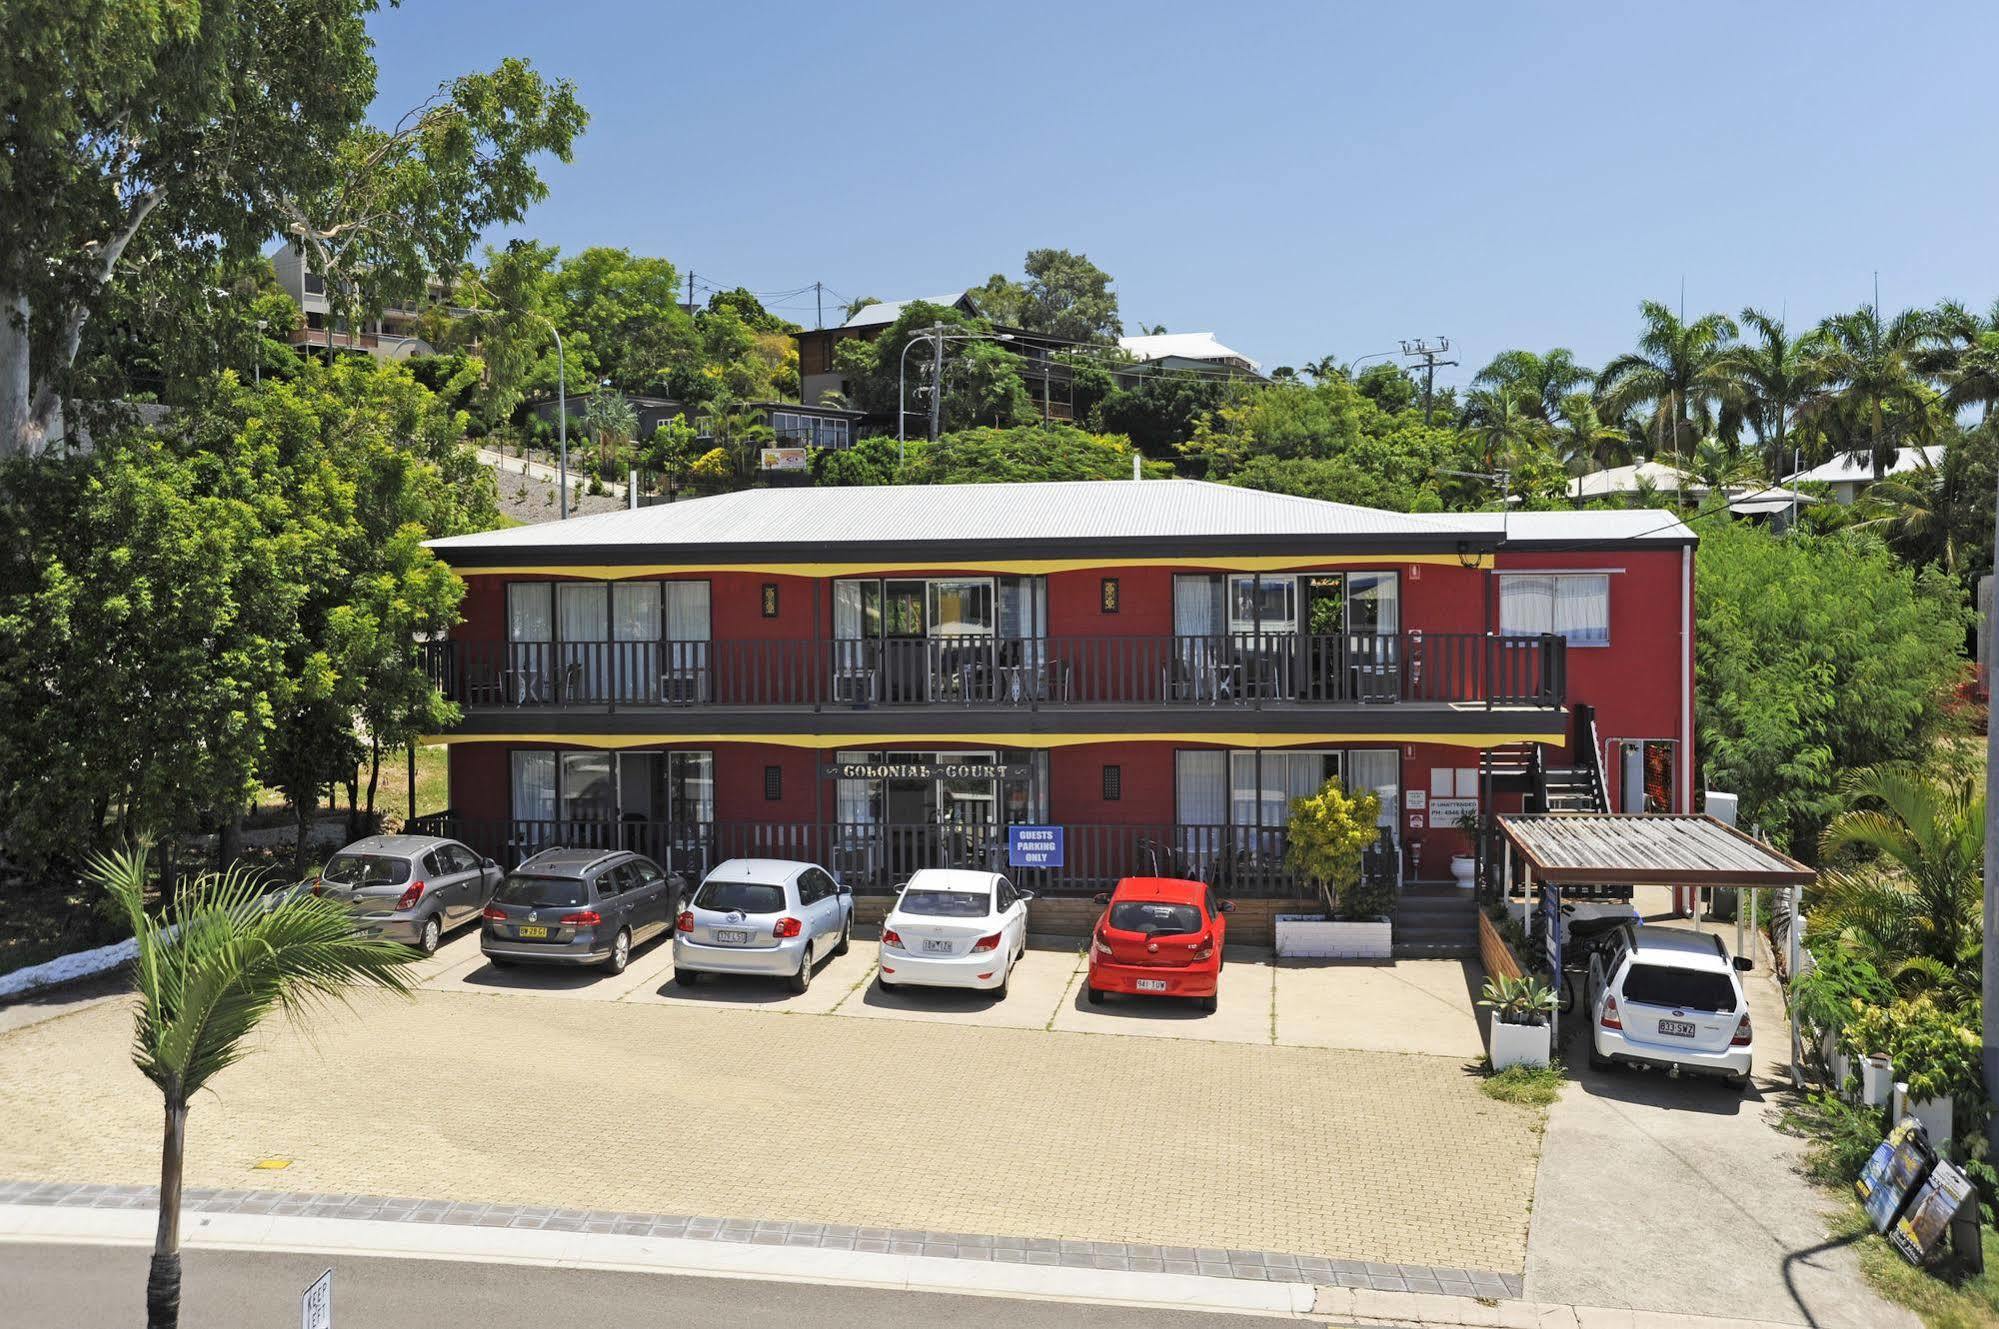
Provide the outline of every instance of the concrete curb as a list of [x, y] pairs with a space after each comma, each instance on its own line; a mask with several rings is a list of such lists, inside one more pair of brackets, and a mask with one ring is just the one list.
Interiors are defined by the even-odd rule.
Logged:
[[[989, 1263], [935, 1257], [706, 1242], [683, 1239], [253, 1214], [189, 1212], [184, 1218], [183, 1245], [193, 1249], [280, 1250], [371, 1257], [465, 1260], [652, 1273], [768, 1279], [924, 1291], [1097, 1302], [1120, 1305], [1243, 1311], [1299, 1315], [1310, 1312], [1317, 1291], [1308, 1283], [1255, 1282], [1190, 1275]], [[0, 1241], [149, 1245], [157, 1219], [150, 1209], [90, 1209], [0, 1204]]]
[[1312, 1310], [1314, 1316], [1331, 1316], [1340, 1325], [1379, 1326], [1383, 1329], [1428, 1329], [1435, 1326], [1462, 1326], [1468, 1329], [1803, 1329], [1799, 1324], [1737, 1318], [1725, 1318], [1623, 1308], [1582, 1307], [1520, 1300], [1493, 1301], [1433, 1294], [1381, 1292], [1367, 1289], [1321, 1288]]

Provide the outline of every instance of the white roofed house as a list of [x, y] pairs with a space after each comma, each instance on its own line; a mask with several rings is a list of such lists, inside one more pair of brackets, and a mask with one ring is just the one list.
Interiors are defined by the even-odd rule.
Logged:
[[[1642, 460], [1638, 463], [1596, 470], [1570, 479], [1567, 494], [1576, 503], [1608, 501], [1641, 504], [1657, 501], [1699, 503], [1710, 489], [1691, 473], [1663, 462]], [[1800, 506], [1817, 502], [1816, 498], [1787, 487], [1752, 482], [1728, 486], [1726, 491], [1730, 510], [1737, 516], [1754, 519], [1783, 518]]]
[[1864, 450], [1839, 453], [1826, 462], [1786, 477], [1786, 485], [1813, 483], [1826, 485], [1837, 502], [1849, 506], [1875, 482], [1883, 477], [1904, 475], [1929, 467], [1941, 466], [1946, 451], [1941, 444], [1927, 447], [1909, 447], [1897, 448], [1893, 459], [1885, 470], [1878, 471], [1870, 454]]
[[1259, 362], [1219, 342], [1212, 332], [1186, 332], [1119, 337], [1119, 347], [1136, 360], [1137, 365], [1119, 372], [1119, 377], [1127, 386], [1148, 368], [1212, 375], [1218, 378], [1261, 377]]

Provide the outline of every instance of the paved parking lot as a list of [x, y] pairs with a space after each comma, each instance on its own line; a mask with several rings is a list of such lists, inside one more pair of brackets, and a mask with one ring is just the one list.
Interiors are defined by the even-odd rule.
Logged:
[[[744, 978], [674, 985], [669, 945], [644, 948], [625, 975], [489, 968], [468, 935], [426, 962], [423, 989], [411, 1002], [371, 995], [301, 1034], [273, 1023], [254, 1057], [227, 1072], [191, 1112], [188, 1184], [564, 1205], [1310, 1254], [1513, 1273], [1521, 1270], [1538, 1141], [1536, 1114], [1485, 1099], [1466, 1067], [1480, 1049], [1465, 967], [1455, 962], [1289, 967], [1231, 959], [1216, 1015], [1165, 1001], [1084, 1001], [1079, 951], [1030, 950], [1006, 999], [944, 993], [883, 994], [872, 982], [872, 943], [823, 965], [806, 995]], [[102, 1001], [0, 1034], [0, 1177], [143, 1183], [157, 1179], [158, 1099], [128, 1063], [129, 1015], [120, 999]]]

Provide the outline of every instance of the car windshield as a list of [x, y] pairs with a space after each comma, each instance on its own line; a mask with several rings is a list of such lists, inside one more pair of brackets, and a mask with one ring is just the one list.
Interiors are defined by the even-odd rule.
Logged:
[[1623, 994], [1628, 1002], [1648, 1005], [1731, 1013], [1737, 1008], [1734, 986], [1727, 974], [1708, 970], [1639, 963], [1631, 966], [1624, 977]]
[[578, 879], [513, 874], [509, 876], [496, 893], [498, 903], [530, 908], [550, 908], [580, 906], [584, 903], [584, 884]]
[[718, 912], [740, 912], [746, 914], [769, 914], [782, 912], [785, 907], [784, 889], [781, 885], [735, 880], [709, 880], [703, 884], [694, 901], [695, 907]]
[[337, 854], [328, 861], [321, 875], [324, 882], [351, 887], [404, 884], [411, 876], [411, 865], [407, 860], [383, 855], [353, 854]]
[[1201, 911], [1195, 905], [1160, 901], [1123, 900], [1112, 903], [1108, 925], [1115, 929], [1150, 934], [1180, 934], [1200, 931], [1202, 927]]
[[983, 891], [944, 890], [911, 888], [904, 891], [898, 908], [901, 913], [916, 915], [969, 918], [984, 917], [989, 913], [989, 895]]

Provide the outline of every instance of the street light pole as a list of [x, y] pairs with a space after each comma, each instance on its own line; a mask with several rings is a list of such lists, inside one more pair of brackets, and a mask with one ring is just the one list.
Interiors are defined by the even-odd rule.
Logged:
[[567, 461], [566, 420], [566, 369], [564, 348], [559, 330], [551, 319], [544, 315], [537, 315], [547, 323], [555, 339], [558, 352], [558, 403], [560, 518], [566, 520], [568, 513], [568, 499], [569, 495]]
[[928, 436], [929, 440], [934, 443], [938, 437], [941, 418], [941, 395], [944, 337], [935, 334], [932, 339], [934, 349]]
[[[904, 461], [906, 434], [906, 379], [907, 355], [911, 348], [927, 338], [937, 339], [941, 355], [941, 336], [944, 326], [941, 322], [936, 322], [927, 331], [913, 335], [906, 341], [899, 358], [898, 391], [898, 465]], [[937, 386], [933, 381], [933, 396]]]
[[932, 398], [929, 415], [929, 439], [934, 442], [940, 433], [941, 410], [941, 377], [943, 365], [943, 346], [946, 341], [963, 341], [984, 340], [1006, 342], [1014, 340], [1013, 334], [969, 332], [946, 335], [944, 323], [936, 322], [929, 328], [912, 335], [905, 344], [899, 357], [898, 384], [898, 465], [904, 461], [906, 437], [906, 376], [908, 351], [916, 345], [926, 341], [933, 343], [933, 379], [931, 387]]

